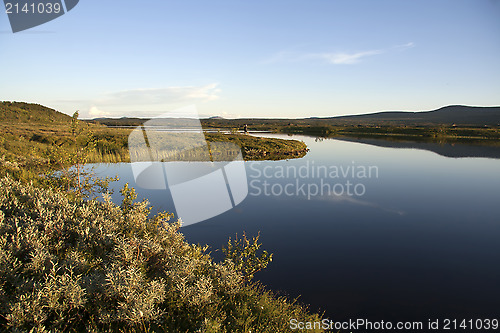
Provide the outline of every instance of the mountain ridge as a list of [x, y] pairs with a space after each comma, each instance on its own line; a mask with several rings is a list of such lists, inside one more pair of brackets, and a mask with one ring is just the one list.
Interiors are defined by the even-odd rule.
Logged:
[[[309, 122], [313, 124], [323, 123], [330, 125], [398, 125], [402, 126], [435, 125], [460, 125], [483, 126], [500, 126], [500, 106], [490, 106], [486, 107], [458, 105], [448, 105], [435, 110], [425, 111], [383, 111], [365, 114], [324, 117], [314, 117], [294, 119], [278, 118], [251, 118], [225, 119], [221, 117], [212, 117], [200, 120], [214, 122], [231, 122], [238, 123], [248, 121], [258, 121], [276, 123], [283, 121], [300, 124]], [[54, 109], [35, 103], [2, 101], [0, 105], [0, 121], [5, 122], [24, 123], [28, 122], [37, 123], [66, 123], [70, 121], [71, 117]], [[142, 124], [151, 118], [126, 117], [114, 118], [101, 117], [86, 121], [91, 122], [98, 122], [105, 125], [117, 126]]]
[[372, 122], [372, 123], [383, 122], [389, 122], [396, 123], [401, 122], [410, 123], [413, 125], [432, 124], [483, 125], [500, 125], [500, 106], [478, 107], [480, 106], [450, 105], [435, 110], [425, 111], [384, 111], [366, 114], [341, 116], [322, 118], [315, 118], [319, 120], [338, 121], [344, 121], [357, 120], [363, 123]]
[[[448, 105], [435, 110], [425, 111], [383, 111], [372, 113], [356, 115], [350, 115], [326, 117], [313, 117], [293, 119], [281, 118], [247, 118], [227, 119], [220, 117], [212, 117], [200, 120], [207, 122], [236, 123], [244, 123], [245, 121], [277, 123], [284, 121], [294, 124], [312, 123], [313, 124], [322, 123], [330, 125], [394, 125], [408, 126], [423, 125], [448, 125], [495, 126], [500, 126], [500, 106], [491, 106], [487, 107], [458, 105]], [[92, 123], [97, 121], [103, 124], [114, 126], [140, 124], [151, 118], [123, 117], [121, 118], [99, 118], [90, 120]]]

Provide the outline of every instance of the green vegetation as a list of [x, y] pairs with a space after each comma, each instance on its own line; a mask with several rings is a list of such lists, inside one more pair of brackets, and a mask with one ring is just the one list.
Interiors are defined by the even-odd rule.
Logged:
[[58, 124], [67, 123], [68, 119], [68, 116], [57, 111], [38, 104], [19, 102], [7, 102], [0, 102], [0, 112], [2, 123], [37, 123]]
[[[36, 167], [44, 167], [49, 168], [55, 165], [60, 168], [61, 161], [71, 162], [69, 157], [82, 150], [86, 150], [85, 158], [87, 163], [102, 162], [106, 163], [129, 162], [128, 145], [128, 137], [132, 128], [115, 128], [83, 121], [78, 121], [79, 133], [75, 140], [74, 131], [71, 126], [72, 118], [56, 111], [36, 104], [32, 104], [13, 102], [1, 102], [0, 107], [4, 113], [0, 115], [0, 153], [6, 160], [17, 162], [20, 166], [29, 168]], [[266, 138], [261, 138], [240, 134], [206, 133], [207, 141], [220, 142], [233, 142], [239, 145], [242, 149], [244, 159], [278, 159], [302, 157], [307, 153], [307, 146], [301, 141]]]
[[382, 112], [370, 114], [324, 118], [284, 119], [225, 119], [215, 118], [203, 120], [203, 126], [209, 128], [241, 128], [245, 123], [250, 130], [262, 130], [280, 133], [299, 134], [321, 137], [345, 137], [368, 138], [381, 138], [391, 140], [407, 140], [444, 143], [469, 143], [489, 145], [498, 145], [500, 138], [500, 107], [475, 107], [454, 105], [441, 108], [437, 110], [424, 112]]
[[0, 107], [3, 112], [0, 116], [0, 154], [7, 160], [16, 162], [25, 167], [46, 167], [55, 166], [63, 160], [68, 164], [68, 157], [77, 153], [81, 148], [88, 151], [87, 158], [89, 162], [119, 162], [128, 160], [127, 143], [127, 138], [129, 131], [118, 129], [110, 129], [104, 126], [89, 125], [84, 122], [78, 122], [78, 129], [71, 125], [76, 121], [71, 117], [40, 105], [14, 102], [1, 102]]
[[[345, 137], [368, 138], [381, 138], [394, 141], [401, 140], [446, 143], [469, 143], [485, 145], [497, 145], [500, 140], [500, 107], [475, 107], [454, 105], [444, 107], [434, 111], [418, 112], [382, 112], [370, 114], [323, 118], [283, 119], [227, 119], [216, 117], [202, 120], [202, 126], [207, 129], [241, 130], [246, 124], [249, 131], [267, 131], [276, 133], [300, 134], [321, 137]], [[111, 126], [126, 126], [139, 125], [148, 119], [128, 118], [126, 119], [100, 119], [101, 123]]]
[[290, 319], [317, 321], [319, 316], [309, 314], [304, 307], [272, 294], [250, 279], [254, 272], [266, 266], [272, 258], [266, 253], [259, 254], [258, 238], [229, 241], [225, 260], [219, 263], [213, 261], [204, 246], [187, 244], [179, 230], [180, 222], [170, 222], [172, 215], [163, 213], [148, 219], [150, 209], [146, 201], [134, 203], [135, 192], [127, 187], [121, 190], [124, 198], [121, 206], [114, 205], [106, 195], [102, 201], [68, 197], [63, 191], [38, 187], [3, 177], [0, 181], [0, 326], [2, 330], [48, 332], [89, 331], [120, 332], [288, 332]]
[[269, 131], [275, 133], [298, 134], [319, 137], [345, 137], [368, 138], [381, 138], [389, 140], [406, 140], [445, 143], [470, 143], [486, 145], [499, 145], [500, 139], [500, 126], [481, 126], [446, 124], [407, 125], [401, 124], [396, 125], [386, 121], [379, 124], [353, 124], [352, 121], [344, 123], [330, 119], [240, 119], [232, 120], [210, 119], [203, 122], [203, 126], [224, 129], [241, 127], [246, 123], [250, 131]]
[[[106, 188], [111, 179], [98, 179], [81, 167], [86, 163], [96, 161], [127, 161], [125, 154], [129, 129], [117, 129], [78, 121], [78, 113], [70, 117], [34, 104], [3, 102], [7, 122], [0, 124], [0, 278], [0, 330], [14, 332], [277, 332], [288, 332], [290, 320], [319, 321], [320, 317], [309, 312], [306, 307], [270, 292], [252, 278], [256, 271], [266, 268], [273, 256], [262, 250], [259, 237], [230, 239], [224, 251], [225, 259], [218, 263], [212, 259], [207, 247], [187, 243], [179, 231], [180, 221], [172, 221], [172, 214], [160, 213], [151, 217], [148, 201], [136, 202], [136, 192], [127, 185], [120, 191], [123, 199], [119, 206], [112, 202]], [[207, 136], [213, 142], [233, 142], [243, 147], [245, 155], [251, 158], [277, 156], [284, 146], [295, 157], [305, 153], [305, 144], [295, 141], [261, 139], [239, 134], [224, 135], [215, 133]], [[104, 194], [98, 200], [96, 189]]]
[[205, 136], [209, 142], [232, 142], [238, 145], [242, 148], [243, 156], [245, 160], [259, 160], [264, 159], [269, 160], [304, 157], [308, 150], [306, 145], [304, 142], [295, 140], [286, 140], [274, 138], [269, 138], [257, 137], [249, 135], [239, 134], [206, 133]]

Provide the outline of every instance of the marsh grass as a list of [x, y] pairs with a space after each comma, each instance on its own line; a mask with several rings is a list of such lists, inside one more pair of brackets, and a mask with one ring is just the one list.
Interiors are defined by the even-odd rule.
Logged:
[[[130, 158], [128, 146], [128, 139], [131, 129], [117, 128], [109, 128], [102, 125], [88, 124], [84, 122], [79, 122], [83, 133], [75, 141], [70, 130], [70, 124], [34, 124], [28, 123], [0, 124], [0, 154], [10, 161], [18, 160], [19, 157], [39, 159], [38, 166], [48, 168], [52, 167], [61, 168], [56, 162], [58, 156], [68, 156], [92, 143], [92, 149], [88, 149], [86, 157], [88, 163], [111, 163], [130, 162]], [[262, 138], [241, 134], [205, 133], [207, 142], [224, 143], [233, 143], [240, 146], [244, 160], [284, 159], [303, 157], [307, 152], [307, 146], [302, 141], [271, 138]], [[174, 151], [174, 158], [193, 159], [193, 156], [185, 156], [175, 151], [175, 143], [169, 142], [169, 150]], [[180, 148], [182, 142], [178, 142]]]

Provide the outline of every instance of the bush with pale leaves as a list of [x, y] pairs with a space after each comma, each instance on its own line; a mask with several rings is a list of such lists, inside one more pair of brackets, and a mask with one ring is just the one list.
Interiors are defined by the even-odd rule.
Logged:
[[[106, 195], [103, 201], [78, 199], [56, 190], [37, 187], [4, 177], [0, 182], [0, 329], [14, 332], [25, 331], [44, 332], [82, 331], [103, 332], [122, 331], [199, 332], [287, 332], [291, 318], [306, 321], [318, 320], [318, 315], [309, 315], [303, 307], [273, 295], [246, 279], [245, 272], [253, 272], [268, 264], [254, 260], [244, 264], [235, 262], [235, 255], [220, 263], [215, 263], [207, 253], [207, 248], [187, 243], [179, 231], [180, 222], [171, 222], [172, 215], [163, 213], [149, 219], [150, 209], [147, 202], [133, 202], [134, 191], [125, 187], [122, 193], [125, 198], [121, 206], [114, 205]], [[245, 265], [259, 265], [254, 268]]]

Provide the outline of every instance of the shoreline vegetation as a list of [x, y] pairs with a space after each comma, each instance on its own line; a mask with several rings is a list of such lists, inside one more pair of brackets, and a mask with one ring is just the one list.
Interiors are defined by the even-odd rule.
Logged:
[[317, 127], [307, 126], [299, 126], [291, 128], [280, 128], [279, 131], [284, 133], [310, 135], [325, 138], [347, 137], [360, 138], [370, 138], [385, 139], [391, 141], [408, 141], [440, 143], [464, 143], [475, 144], [496, 145], [500, 146], [500, 127], [484, 128], [465, 126], [461, 127], [453, 126], [416, 126], [412, 127], [406, 126], [402, 127], [388, 126], [365, 126], [361, 127], [355, 126], [321, 126]]
[[[0, 107], [0, 153], [9, 160], [24, 156], [40, 166], [54, 163], [53, 155], [56, 150], [63, 154], [70, 154], [77, 149], [82, 149], [92, 143], [92, 149], [87, 155], [87, 163], [108, 163], [129, 162], [128, 149], [128, 137], [133, 128], [124, 128], [110, 127], [85, 121], [79, 121], [79, 125], [85, 134], [80, 136], [75, 141], [70, 128], [71, 117], [40, 105], [34, 104], [14, 102], [1, 102]], [[263, 138], [234, 132], [232, 133], [205, 133], [206, 141], [211, 142], [233, 142], [240, 146], [244, 160], [282, 159], [299, 158], [305, 156], [308, 150], [306, 145], [302, 141], [271, 138]], [[25, 162], [22, 157], [19, 162]]]
[[[223, 250], [226, 259], [218, 263], [212, 260], [208, 247], [186, 243], [172, 214], [162, 212], [152, 218], [148, 201], [136, 202], [136, 192], [127, 185], [120, 191], [124, 200], [118, 205], [111, 202], [108, 192], [108, 183], [114, 179], [97, 179], [80, 167], [87, 163], [98, 162], [112, 163], [128, 161], [128, 136], [132, 129], [147, 120], [134, 119], [79, 121], [77, 112], [71, 117], [41, 105], [17, 102], [0, 102], [0, 329], [13, 331], [62, 332], [72, 331], [119, 332], [291, 332], [290, 319], [305, 322], [321, 322], [321, 316], [309, 311], [307, 306], [273, 293], [252, 279], [255, 272], [266, 268], [273, 256], [262, 250], [258, 235], [231, 239]], [[500, 146], [500, 126], [495, 123], [497, 118], [488, 125], [398, 123], [385, 120], [378, 124], [350, 119], [344, 121], [325, 119], [278, 120], [274, 119], [203, 119], [207, 142], [232, 142], [241, 146], [245, 160], [299, 158], [307, 154], [307, 146], [301, 141], [258, 137], [236, 133], [246, 125], [249, 131], [310, 135], [318, 138], [362, 138], [419, 141], [437, 143], [475, 143]], [[371, 144], [383, 145], [372, 139]], [[100, 193], [104, 200], [96, 200]]]
[[[259, 235], [236, 237], [228, 240], [227, 246], [223, 247], [224, 259], [219, 262], [212, 260], [209, 247], [187, 243], [179, 229], [182, 222], [173, 220], [173, 214], [162, 212], [152, 217], [148, 200], [137, 202], [135, 190], [126, 184], [120, 191], [123, 199], [121, 204], [112, 203], [108, 185], [112, 178], [100, 179], [81, 167], [93, 161], [119, 162], [126, 161], [127, 138], [129, 131], [78, 121], [78, 112], [71, 117], [36, 104], [3, 102], [0, 106], [0, 294], [0, 331], [73, 332], [202, 332], [210, 333], [239, 332], [292, 332], [289, 321], [293, 319], [303, 322], [321, 322], [321, 316], [310, 311], [306, 305], [270, 291], [253, 279], [254, 273], [266, 268], [273, 257], [260, 247]], [[235, 142], [241, 146], [248, 159], [281, 158], [280, 153], [286, 158], [299, 157], [307, 152], [303, 142], [293, 140], [263, 139], [246, 135], [214, 133], [207, 135], [208, 141]], [[318, 328], [310, 332], [324, 332]]]
[[[391, 141], [408, 141], [453, 144], [500, 145], [500, 107], [485, 107], [447, 106], [434, 111], [420, 112], [382, 112], [371, 114], [325, 118], [282, 119], [227, 119], [216, 117], [201, 120], [202, 125], [205, 130], [215, 130], [234, 131], [241, 130], [246, 125], [249, 131], [263, 131], [272, 133], [295, 134], [324, 138], [376, 138]], [[99, 118], [88, 122], [103, 124], [113, 128], [120, 127], [132, 127], [141, 125], [149, 119], [131, 118]]]
[[[233, 142], [240, 146], [245, 160], [275, 160], [305, 157], [308, 150], [306, 144], [301, 141], [290, 139], [266, 138], [239, 133], [246, 124], [249, 131], [264, 131], [273, 133], [298, 134], [321, 138], [381, 139], [393, 142], [416, 142], [442, 144], [464, 144], [500, 147], [500, 108], [488, 108], [448, 107], [463, 117], [453, 124], [449, 109], [427, 112], [427, 119], [431, 116], [443, 123], [433, 123], [421, 117], [416, 120], [408, 116], [388, 114], [400, 120], [391, 120], [383, 113], [371, 115], [331, 118], [285, 119], [226, 119], [217, 117], [201, 120], [207, 142]], [[135, 127], [140, 125], [149, 119], [129, 118], [112, 119], [106, 118], [79, 122], [86, 135], [81, 135], [75, 141], [70, 129], [71, 117], [41, 105], [18, 102], [1, 102], [0, 110], [0, 152], [5, 160], [16, 162], [25, 167], [49, 168], [62, 162], [61, 156], [69, 156], [77, 150], [91, 145], [92, 149], [86, 155], [86, 163], [108, 163], [129, 162], [128, 147], [128, 136]], [[470, 116], [471, 111], [483, 116], [479, 117]], [[474, 121], [467, 121], [466, 114]]]
[[209, 333], [240, 332], [291, 332], [290, 320], [317, 322], [322, 320], [319, 315], [310, 313], [306, 307], [269, 291], [252, 279], [254, 273], [266, 267], [273, 256], [260, 249], [259, 236], [230, 239], [223, 249], [226, 258], [220, 262], [213, 261], [207, 246], [189, 244], [179, 231], [180, 221], [171, 221], [172, 214], [162, 213], [149, 218], [150, 208], [147, 201], [135, 202], [135, 191], [125, 186], [121, 191], [123, 198], [121, 205], [112, 203], [108, 194], [102, 202], [70, 196], [58, 189], [46, 188], [4, 177], [0, 179], [0, 327], [2, 331], [71, 332], [205, 332]]

